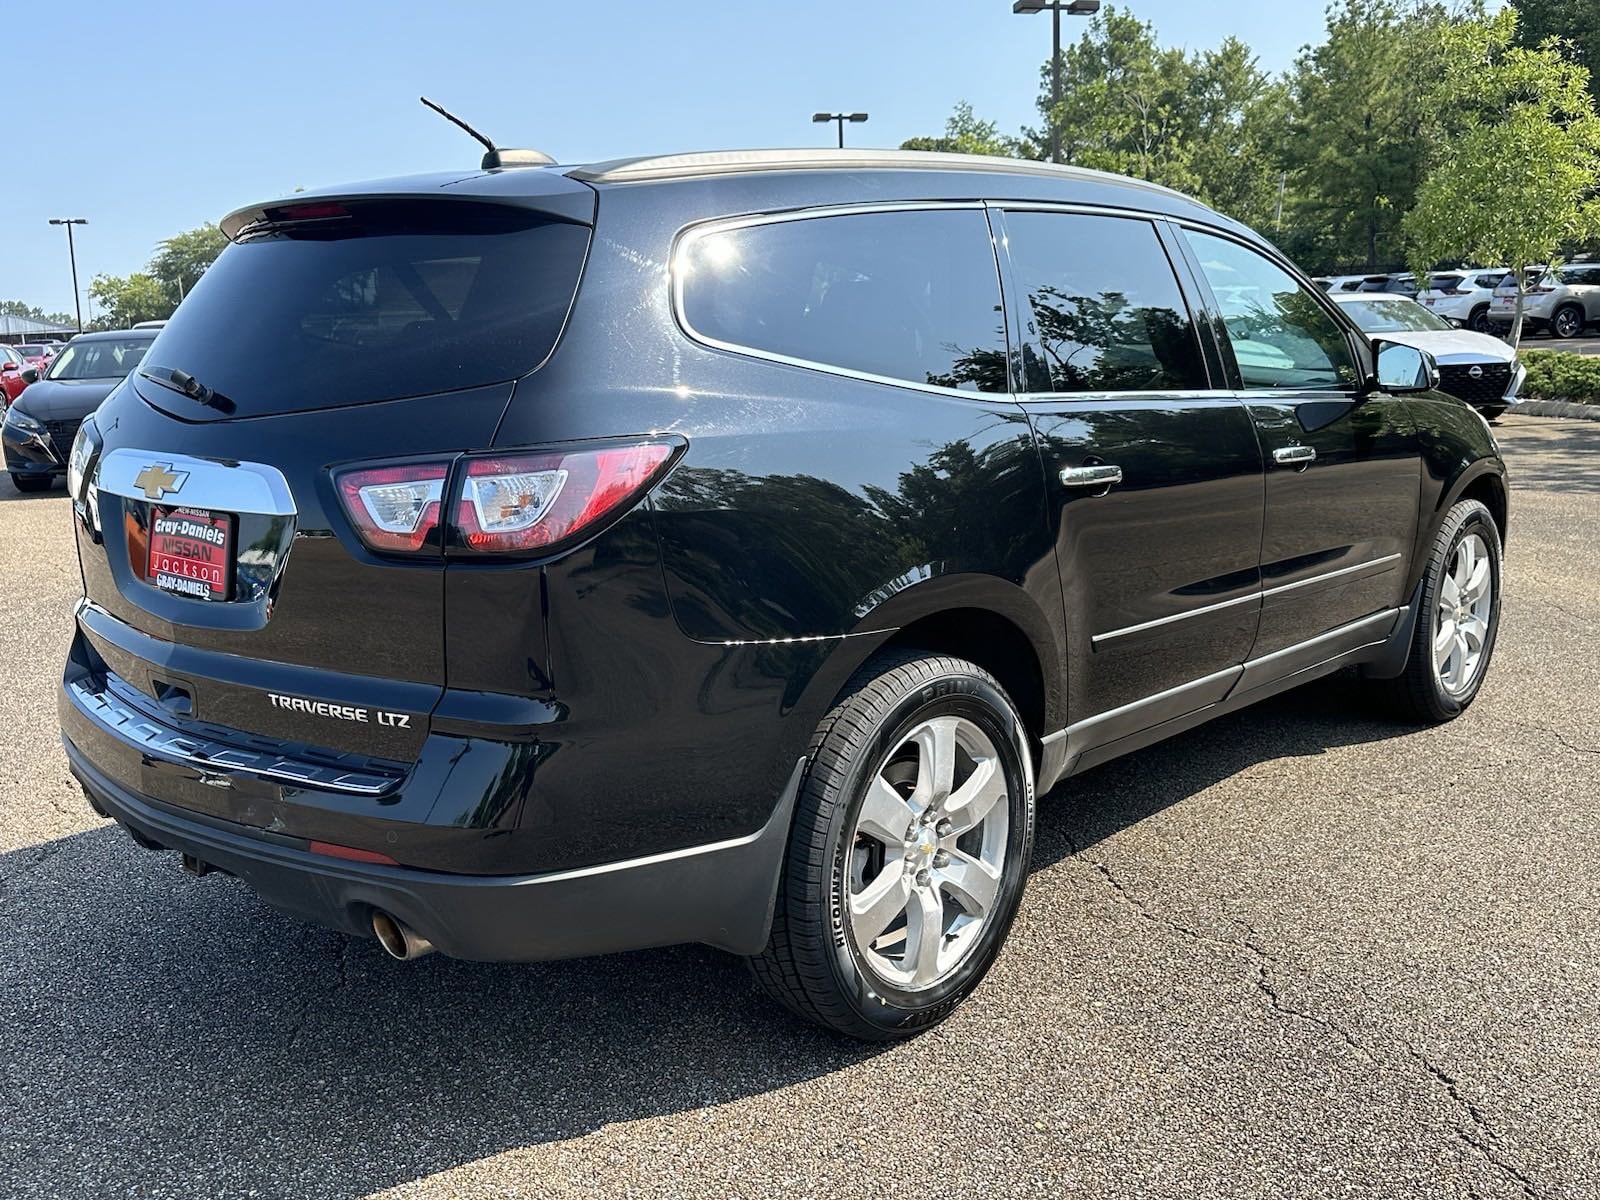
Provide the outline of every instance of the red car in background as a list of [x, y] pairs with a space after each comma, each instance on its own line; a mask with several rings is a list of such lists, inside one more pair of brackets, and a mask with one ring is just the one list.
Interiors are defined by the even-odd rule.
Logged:
[[22, 376], [22, 371], [32, 364], [21, 354], [21, 348], [0, 344], [0, 409], [8, 407], [29, 383]]
[[19, 344], [13, 348], [22, 355], [29, 365], [37, 368], [42, 374], [51, 361], [64, 345], [58, 342]]

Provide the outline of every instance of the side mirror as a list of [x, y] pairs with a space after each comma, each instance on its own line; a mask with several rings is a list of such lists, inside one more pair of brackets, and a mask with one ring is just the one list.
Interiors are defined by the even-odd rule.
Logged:
[[8, 359], [0, 364], [0, 373], [5, 373], [14, 372], [19, 370], [19, 365], [14, 361]]
[[1429, 391], [1438, 387], [1440, 378], [1438, 366], [1432, 354], [1418, 348], [1375, 338], [1374, 347], [1376, 362], [1376, 386], [1379, 391], [1394, 395], [1401, 395]]
[[21, 370], [21, 377], [25, 383], [30, 384], [37, 382], [40, 376], [38, 368], [29, 366]]

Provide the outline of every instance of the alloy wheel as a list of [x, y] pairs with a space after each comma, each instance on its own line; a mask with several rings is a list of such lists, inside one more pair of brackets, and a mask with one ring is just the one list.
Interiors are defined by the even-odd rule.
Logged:
[[1562, 309], [1556, 316], [1555, 321], [1557, 335], [1564, 338], [1575, 338], [1582, 330], [1582, 322], [1580, 317], [1572, 308]]
[[942, 715], [917, 724], [900, 741], [871, 778], [855, 822], [845, 881], [848, 930], [860, 959], [881, 981], [905, 991], [927, 990], [948, 977], [972, 952], [996, 908], [1011, 828], [1004, 763], [989, 735], [970, 719]]
[[1436, 674], [1443, 688], [1454, 697], [1463, 694], [1476, 679], [1488, 639], [1494, 607], [1493, 567], [1488, 547], [1482, 536], [1475, 532], [1466, 534], [1457, 545], [1439, 589], [1439, 599], [1434, 624], [1433, 657]]

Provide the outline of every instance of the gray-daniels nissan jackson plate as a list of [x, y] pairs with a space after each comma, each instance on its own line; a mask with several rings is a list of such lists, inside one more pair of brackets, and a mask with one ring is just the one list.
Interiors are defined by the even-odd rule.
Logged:
[[148, 847], [179, 852], [192, 871], [234, 874], [277, 906], [413, 957], [433, 949], [472, 959], [535, 959], [697, 941], [748, 957], [765, 988], [799, 1015], [858, 1038], [902, 1038], [941, 1020], [981, 982], [1022, 900], [1038, 796], [1079, 771], [1331, 671], [1357, 665], [1378, 699], [1421, 721], [1447, 721], [1471, 703], [1487, 676], [1498, 624], [1507, 499], [1504, 464], [1480, 415], [1443, 390], [1428, 350], [1365, 333], [1255, 233], [1179, 194], [1130, 180], [1030, 162], [899, 152], [761, 151], [512, 168], [494, 151], [487, 169], [354, 185], [239, 209], [221, 223], [231, 243], [73, 443], [66, 467], [85, 586], [59, 698], [63, 743], [92, 804]]

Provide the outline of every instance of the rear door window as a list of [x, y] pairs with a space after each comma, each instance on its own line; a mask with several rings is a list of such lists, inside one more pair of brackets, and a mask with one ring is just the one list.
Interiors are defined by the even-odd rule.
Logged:
[[1154, 226], [1147, 220], [1074, 213], [1013, 211], [1005, 215], [1007, 242], [1016, 283], [1026, 302], [1023, 353], [1027, 390], [1036, 393], [1202, 390], [1209, 386], [1195, 327], [1175, 275]]
[[726, 348], [753, 351], [793, 363], [839, 369], [891, 381], [989, 393], [1008, 392], [1006, 345], [998, 273], [986, 215], [977, 209], [934, 209], [817, 216], [711, 229], [689, 235], [676, 262], [682, 320], [695, 336]]
[[[449, 392], [519, 378], [535, 368], [551, 353], [574, 296], [589, 238], [589, 227], [557, 221], [529, 211], [485, 204], [400, 202], [353, 205], [340, 216], [248, 230], [214, 262], [153, 343], [142, 368], [157, 375], [176, 368], [230, 399], [243, 417]], [[157, 384], [141, 377], [139, 390], [154, 402], [167, 405], [171, 397]]]
[[1263, 255], [1234, 241], [1193, 230], [1184, 230], [1222, 314], [1244, 388], [1330, 389], [1353, 386], [1358, 375], [1344, 329], [1316, 297], [1302, 287], [1291, 275]]

